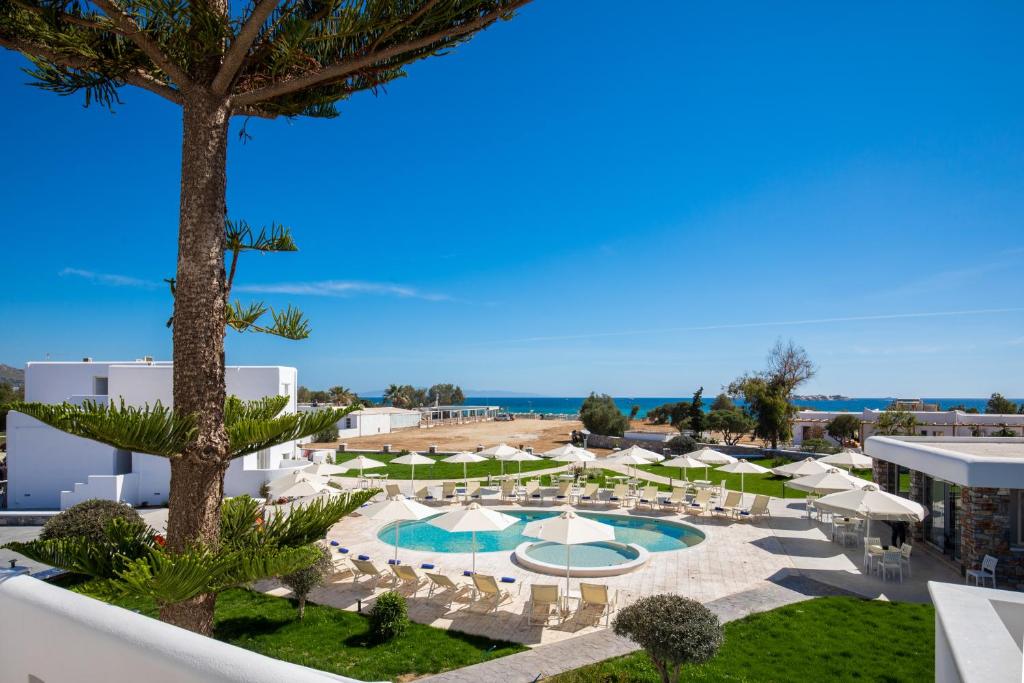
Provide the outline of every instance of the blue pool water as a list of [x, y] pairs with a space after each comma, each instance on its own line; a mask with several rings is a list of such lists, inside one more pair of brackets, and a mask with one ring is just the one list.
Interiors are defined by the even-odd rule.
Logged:
[[[641, 555], [634, 547], [614, 543], [598, 542], [573, 546], [570, 560], [572, 567], [596, 567], [617, 566], [637, 559]], [[529, 547], [525, 554], [534, 559], [548, 564], [565, 567], [567, 558], [565, 545], [551, 542], [539, 542]]]
[[[678, 524], [652, 519], [628, 517], [597, 513], [579, 513], [584, 516], [615, 527], [615, 541], [621, 544], [636, 544], [651, 552], [662, 552], [682, 549], [699, 543], [704, 540], [704, 535], [698, 530]], [[403, 522], [399, 531], [399, 547], [429, 552], [468, 553], [472, 551], [472, 534], [468, 532], [451, 533], [428, 524], [426, 519], [414, 522]], [[477, 532], [476, 537], [477, 552], [511, 551], [525, 541], [535, 542], [540, 539], [521, 535], [527, 523], [538, 519], [549, 518], [559, 513], [550, 511], [514, 511], [506, 513], [521, 520], [500, 532]], [[388, 544], [394, 544], [395, 529], [392, 523], [379, 530], [378, 538]], [[563, 545], [553, 544], [554, 549], [544, 551], [564, 559], [565, 550]], [[582, 546], [574, 546], [573, 557], [580, 553], [593, 552]], [[538, 557], [531, 551], [531, 556]], [[586, 544], [597, 546], [602, 544]]]

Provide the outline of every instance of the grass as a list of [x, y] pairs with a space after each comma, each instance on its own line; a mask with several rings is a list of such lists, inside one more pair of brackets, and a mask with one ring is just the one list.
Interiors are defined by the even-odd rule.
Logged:
[[[391, 464], [391, 460], [399, 456], [399, 454], [391, 454], [344, 452], [336, 456], [336, 464], [343, 465], [349, 460], [359, 455], [365, 455], [370, 458], [387, 464], [386, 468], [377, 468], [363, 471], [365, 473], [373, 473], [388, 474], [389, 479], [409, 480], [412, 475], [412, 466]], [[434, 465], [416, 465], [416, 480], [446, 480], [457, 481], [463, 479], [463, 464], [438, 463]], [[503, 463], [505, 474], [516, 474], [520, 463], [499, 461], [488, 458], [485, 462], [466, 464], [467, 477], [485, 477], [489, 475], [496, 476], [501, 474]], [[548, 460], [521, 462], [524, 475], [530, 471], [557, 467], [563, 464]], [[348, 471], [344, 476], [358, 476], [358, 468]], [[439, 461], [447, 456], [433, 456], [424, 454], [425, 456]]]
[[[367, 618], [360, 614], [321, 605], [307, 604], [305, 618], [299, 622], [294, 601], [243, 589], [231, 589], [219, 595], [215, 615], [214, 638], [277, 659], [361, 680], [396, 680], [458, 668], [519, 652], [527, 648], [520, 645], [412, 623], [403, 635], [388, 643], [378, 644], [369, 641]], [[120, 606], [154, 617], [158, 613], [152, 602], [140, 599], [117, 600]]]
[[[743, 488], [746, 493], [767, 495], [776, 497], [795, 498], [805, 498], [807, 493], [783, 486], [790, 478], [781, 477], [771, 474], [748, 474], [743, 477]], [[719, 472], [712, 465], [708, 470], [708, 479], [717, 484], [724, 479], [729, 490], [739, 491], [741, 487], [741, 475]], [[665, 467], [659, 464], [637, 466], [642, 471], [672, 478], [678, 482], [680, 476], [680, 468]], [[690, 479], [704, 478], [704, 469], [690, 469], [685, 471]], [[752, 459], [748, 461], [769, 468], [774, 466], [771, 459], [767, 458]]]
[[[869, 681], [886, 682], [934, 680], [934, 610], [932, 605], [870, 601], [847, 597], [825, 597], [753, 615], [725, 625], [725, 643], [715, 657], [704, 665], [684, 666], [681, 681], [721, 682], [816, 681]], [[635, 653], [571, 671], [547, 680], [551, 683], [660, 683], [660, 678], [645, 653]]]

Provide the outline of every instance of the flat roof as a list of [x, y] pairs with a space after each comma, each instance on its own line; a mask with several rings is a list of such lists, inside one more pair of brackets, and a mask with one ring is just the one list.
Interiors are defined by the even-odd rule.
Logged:
[[864, 452], [871, 457], [890, 462], [963, 486], [1024, 489], [1024, 439], [1017, 437], [946, 437], [874, 436], [867, 439]]

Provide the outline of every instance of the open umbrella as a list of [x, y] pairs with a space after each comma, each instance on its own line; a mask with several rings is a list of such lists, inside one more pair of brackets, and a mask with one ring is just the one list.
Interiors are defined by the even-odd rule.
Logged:
[[873, 464], [873, 459], [866, 455], [849, 450], [844, 450], [838, 453], [826, 456], [820, 459], [820, 462], [835, 466], [856, 469], [864, 469], [871, 468]]
[[474, 502], [469, 505], [440, 515], [427, 521], [427, 523], [450, 532], [472, 532], [472, 569], [475, 573], [476, 531], [500, 531], [520, 521], [519, 518], [483, 507]]
[[647, 465], [652, 464], [648, 459], [627, 450], [628, 451], [621, 451], [608, 458], [604, 461], [628, 466], [632, 465], [634, 468], [634, 477], [637, 465]]
[[636, 455], [646, 460], [651, 463], [657, 463], [666, 460], [664, 456], [657, 453], [641, 447], [634, 445], [623, 450], [615, 452], [612, 457], [618, 457], [627, 454], [631, 454]]
[[487, 459], [474, 453], [466, 452], [460, 452], [441, 460], [441, 462], [457, 464], [460, 463], [464, 465], [464, 479], [467, 486], [468, 484], [467, 463], [476, 463], [485, 461]]
[[741, 497], [745, 492], [745, 474], [761, 474], [770, 473], [769, 469], [745, 460], [738, 460], [737, 462], [729, 464], [716, 468], [717, 471], [735, 474], [736, 473], [741, 474]]
[[501, 458], [501, 460], [511, 462], [518, 462], [518, 469], [517, 482], [521, 476], [521, 463], [528, 461], [537, 461], [542, 459], [535, 455], [533, 455], [524, 451], [517, 451], [517, 453]]
[[556, 517], [540, 519], [527, 524], [523, 531], [523, 535], [566, 545], [566, 594], [569, 590], [571, 563], [571, 549], [573, 545], [615, 540], [615, 531], [613, 527], [579, 515], [573, 510], [567, 510]]
[[343, 474], [348, 471], [348, 468], [340, 465], [326, 464], [321, 463], [302, 468], [302, 472], [318, 476], [330, 476]]
[[504, 474], [504, 463], [508, 457], [521, 451], [503, 442], [495, 446], [490, 447], [477, 452], [476, 454], [484, 457], [493, 458], [501, 462], [501, 473]]
[[362, 478], [364, 469], [371, 469], [375, 468], [386, 467], [385, 463], [361, 455], [339, 464], [349, 469], [359, 468], [359, 477]]
[[319, 482], [308, 480], [300, 480], [285, 488], [279, 490], [272, 495], [281, 498], [298, 498], [318, 495], [324, 493], [330, 493], [335, 490]]
[[675, 467], [680, 469], [681, 473], [681, 478], [686, 478], [687, 481], [689, 477], [684, 477], [684, 470], [691, 468], [707, 468], [706, 464], [687, 455], [682, 455], [662, 463], [662, 466], [667, 467]]
[[[705, 447], [698, 450], [685, 454], [704, 463], [708, 466], [717, 465], [724, 465], [736, 463], [739, 459], [733, 456]], [[705, 479], [708, 479], [708, 468], [705, 466]]]
[[282, 492], [301, 482], [309, 482], [321, 486], [326, 485], [326, 479], [311, 473], [306, 472], [304, 469], [298, 469], [276, 478], [268, 483], [268, 487], [272, 496], [281, 496]]
[[869, 483], [861, 488], [833, 493], [818, 499], [815, 505], [833, 512], [863, 517], [867, 520], [865, 536], [870, 535], [870, 523], [872, 519], [903, 521], [922, 521], [927, 513], [924, 507], [918, 503], [880, 490], [875, 484]]
[[808, 458], [771, 469], [772, 473], [776, 475], [795, 478], [817, 474], [820, 474], [832, 469], [828, 464], [824, 464], [819, 460], [809, 457]]
[[831, 468], [823, 473], [798, 478], [791, 481], [788, 486], [800, 490], [821, 495], [843, 491], [858, 489], [871, 485], [870, 481], [855, 477], [837, 468]]
[[434, 515], [436, 511], [416, 501], [407, 498], [400, 494], [393, 497], [371, 505], [360, 511], [363, 516], [376, 521], [393, 522], [395, 529], [395, 560], [398, 560], [399, 536], [400, 522], [419, 520]]
[[582, 452], [593, 456], [594, 454], [582, 448], [569, 444], [565, 444], [565, 445], [545, 452], [540, 455], [546, 458], [556, 458], [572, 452]]
[[596, 460], [596, 455], [584, 449], [576, 448], [576, 449], [551, 458], [551, 461], [569, 463], [582, 463], [585, 469], [587, 462]]
[[436, 461], [421, 454], [416, 452], [412, 452], [408, 454], [394, 459], [390, 462], [397, 464], [408, 465], [412, 466], [411, 480], [412, 490], [415, 494], [415, 467], [417, 464], [422, 465], [433, 465]]

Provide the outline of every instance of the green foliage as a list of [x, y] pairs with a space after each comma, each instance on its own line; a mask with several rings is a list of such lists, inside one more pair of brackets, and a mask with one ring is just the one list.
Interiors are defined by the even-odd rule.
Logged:
[[881, 413], [878, 418], [876, 425], [876, 433], [883, 435], [914, 435], [917, 423], [916, 417], [911, 412], [899, 409], [889, 408]]
[[311, 566], [280, 576], [281, 583], [291, 590], [298, 604], [298, 616], [300, 620], [304, 618], [306, 602], [310, 592], [322, 583], [325, 577], [332, 568], [332, 559], [329, 550], [320, 546], [316, 546], [320, 552], [320, 556]]
[[320, 431], [314, 435], [313, 439], [315, 443], [330, 443], [338, 440], [339, 436], [339, 432], [336, 426], [331, 426]]
[[402, 595], [393, 591], [388, 591], [378, 596], [369, 614], [370, 635], [373, 641], [380, 643], [388, 642], [401, 635], [408, 628], [409, 622], [406, 601]]
[[427, 405], [432, 402], [428, 396], [428, 390], [424, 388], [416, 388], [410, 385], [401, 385], [391, 384], [385, 391], [383, 397], [383, 402], [399, 408], [412, 409]]
[[[95, 538], [89, 535], [42, 538], [26, 542], [12, 542], [2, 546], [43, 564], [102, 579], [115, 579], [134, 558], [142, 557], [158, 544], [158, 537], [142, 519], [112, 517], [100, 538]], [[87, 529], [82, 529], [86, 533], [92, 533]]]
[[689, 428], [699, 439], [705, 428], [706, 422], [706, 417], [703, 410], [703, 401], [702, 399], [703, 387], [700, 387], [693, 395], [687, 416]]
[[584, 401], [580, 410], [580, 418], [585, 428], [592, 433], [610, 436], [622, 436], [629, 425], [628, 419], [618, 408], [611, 396], [604, 394], [591, 393]]
[[291, 505], [287, 509], [279, 508], [273, 512], [262, 507], [258, 501], [247, 496], [234, 497], [225, 501], [221, 510], [220, 535], [222, 547], [239, 550], [261, 547], [283, 548], [303, 546], [324, 538], [331, 527], [344, 517], [356, 510], [378, 493], [380, 489], [366, 489], [325, 497], [319, 497], [303, 505]]
[[674, 452], [687, 453], [695, 451], [699, 449], [699, 443], [691, 436], [681, 434], [671, 439], [668, 443], [669, 446]]
[[780, 442], [788, 442], [792, 437], [790, 420], [797, 410], [789, 401], [796, 387], [812, 378], [817, 371], [803, 347], [796, 346], [792, 340], [784, 344], [780, 339], [769, 352], [764, 370], [744, 375], [733, 381], [726, 390], [733, 397], [742, 396], [746, 402], [746, 412], [757, 420], [753, 435], [777, 448]]
[[462, 405], [465, 401], [465, 397], [463, 391], [460, 386], [448, 383], [444, 384], [436, 384], [430, 387], [427, 391], [425, 405]]
[[642, 406], [635, 404], [631, 406], [629, 418], [631, 420], [635, 420]]
[[996, 437], [1015, 437], [1019, 434], [1004, 424], [1000, 424], [1000, 429], [995, 431], [991, 433], [991, 436]]
[[827, 424], [826, 428], [827, 434], [837, 441], [842, 445], [849, 441], [855, 440], [859, 436], [861, 424], [860, 420], [857, 416], [844, 414], [835, 417]]
[[141, 517], [131, 506], [121, 502], [99, 499], [90, 499], [77, 504], [50, 518], [44, 525], [39, 535], [39, 539], [46, 540], [83, 537], [92, 541], [102, 541], [106, 536], [107, 528], [114, 519], [119, 519], [136, 524], [144, 523]]
[[631, 639], [643, 648], [660, 674], [663, 683], [672, 683], [679, 680], [682, 664], [698, 664], [711, 659], [722, 645], [724, 638], [723, 630], [717, 616], [699, 602], [673, 593], [645, 597], [622, 609], [615, 617], [612, 626], [617, 635]]
[[812, 438], [804, 440], [801, 444], [801, 451], [809, 453], [817, 453], [832, 454], [841, 451], [834, 443], [822, 438]]
[[6, 431], [6, 422], [7, 414], [9, 410], [7, 406], [12, 403], [22, 402], [24, 393], [20, 387], [14, 387], [0, 379], [0, 432]]
[[999, 393], [993, 393], [987, 401], [985, 409], [985, 414], [1014, 414], [1018, 412], [1018, 407], [1016, 403], [1004, 397]]
[[741, 409], [733, 407], [734, 408], [712, 410], [707, 417], [707, 429], [721, 433], [726, 445], [735, 445], [748, 433], [752, 432], [756, 426], [756, 421]]
[[716, 397], [711, 407], [711, 412], [722, 410], [732, 410], [736, 408], [735, 404], [731, 398], [725, 393], [719, 393]]

